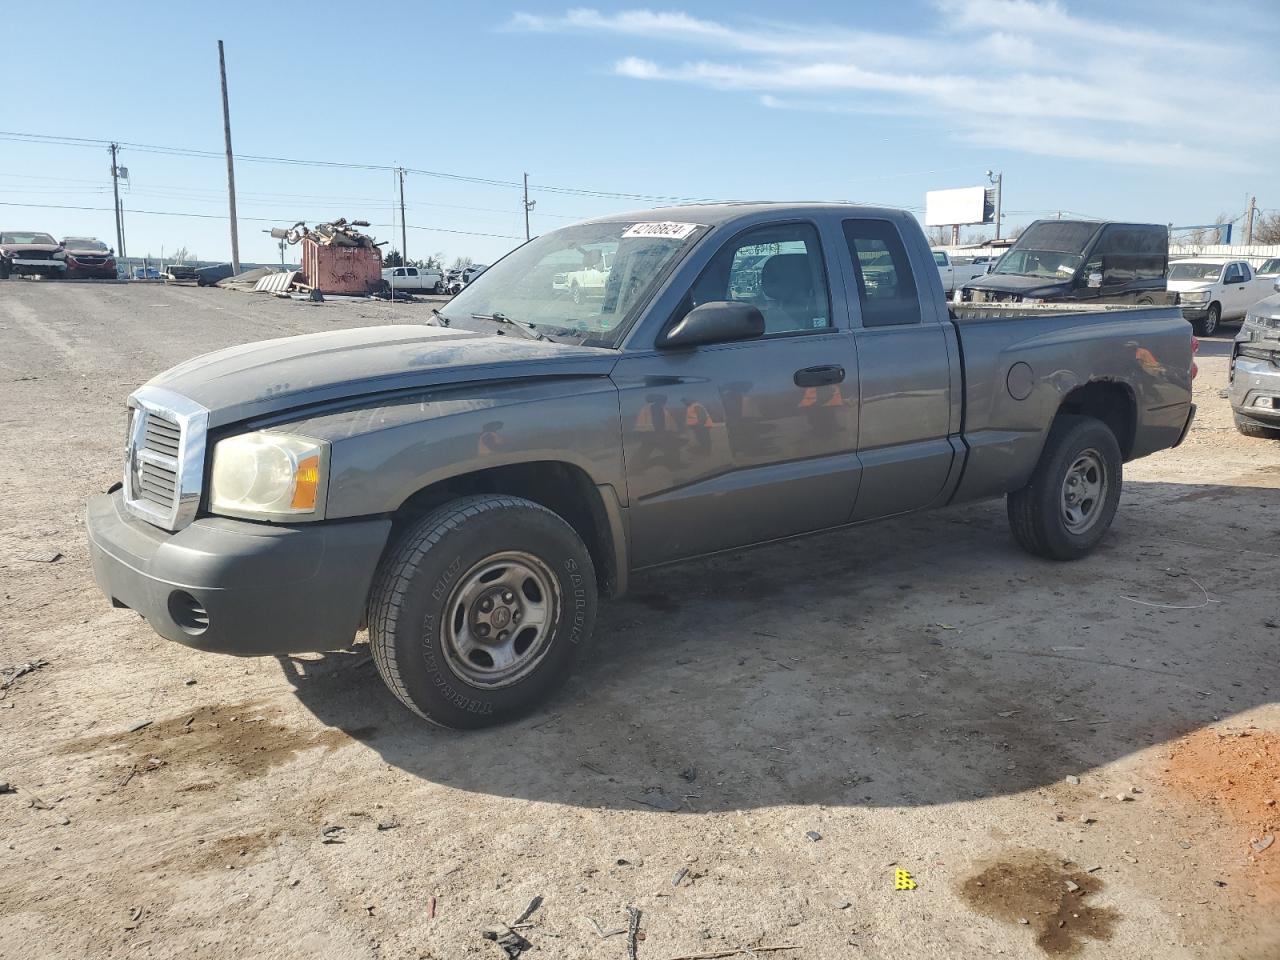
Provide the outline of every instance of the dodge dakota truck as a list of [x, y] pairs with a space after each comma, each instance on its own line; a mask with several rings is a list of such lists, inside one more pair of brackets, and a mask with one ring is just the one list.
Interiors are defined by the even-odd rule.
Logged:
[[[335, 331], [233, 347], [190, 360], [157, 376], [130, 396], [122, 482], [87, 503], [87, 528], [95, 579], [114, 604], [138, 611], [161, 636], [199, 649], [251, 656], [346, 648], [366, 626], [376, 667], [395, 696], [425, 719], [451, 727], [475, 727], [514, 717], [548, 697], [590, 645], [600, 597], [621, 595], [634, 572], [662, 564], [951, 504], [1003, 496], [1016, 543], [1037, 556], [1068, 561], [1086, 556], [1108, 531], [1119, 502], [1124, 463], [1180, 443], [1192, 420], [1193, 335], [1177, 309], [949, 308], [924, 232], [904, 211], [852, 205], [757, 203], [673, 207], [566, 226], [518, 247], [422, 324]], [[575, 303], [551, 286], [572, 250], [607, 249], [611, 267], [601, 295]]]

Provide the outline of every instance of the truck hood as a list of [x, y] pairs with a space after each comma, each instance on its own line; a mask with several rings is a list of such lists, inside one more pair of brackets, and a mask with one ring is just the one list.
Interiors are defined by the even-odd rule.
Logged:
[[55, 254], [63, 248], [56, 244], [28, 244], [8, 244], [0, 245], [0, 250], [9, 256], [21, 258], [25, 254], [37, 253], [44, 254]]
[[335, 331], [264, 341], [224, 349], [189, 360], [157, 376], [148, 385], [181, 394], [209, 410], [209, 428], [326, 402], [407, 389], [480, 380], [511, 380], [542, 377], [607, 376], [618, 361], [617, 351], [525, 339], [518, 334], [496, 335], [439, 327], [400, 325]]
[[1210, 288], [1215, 285], [1215, 281], [1191, 280], [1169, 280], [1167, 283], [1167, 289], [1172, 292], [1181, 292], [1196, 291]]
[[964, 284], [964, 289], [1016, 294], [1024, 296], [1039, 297], [1061, 294], [1068, 291], [1070, 287], [1070, 277], [1059, 282], [1046, 277], [1031, 277], [1015, 275], [1005, 275], [985, 274]]

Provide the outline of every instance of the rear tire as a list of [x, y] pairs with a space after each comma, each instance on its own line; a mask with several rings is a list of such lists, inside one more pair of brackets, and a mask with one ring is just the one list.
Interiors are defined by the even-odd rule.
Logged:
[[1007, 512], [1014, 538], [1025, 551], [1048, 559], [1073, 560], [1085, 556], [1103, 539], [1113, 520], [1121, 494], [1123, 461], [1116, 438], [1107, 425], [1091, 417], [1061, 414], [1055, 419], [1038, 463], [1027, 486], [1007, 496]]
[[526, 499], [496, 495], [465, 497], [442, 506], [409, 528], [382, 560], [370, 594], [369, 631], [374, 662], [385, 683], [402, 703], [429, 722], [457, 729], [478, 728], [510, 720], [538, 706], [563, 683], [591, 640], [598, 601], [595, 574], [589, 552], [573, 528], [555, 513]]
[[1202, 336], [1209, 336], [1216, 332], [1221, 320], [1221, 308], [1219, 304], [1215, 303], [1210, 305], [1205, 317], [1194, 324], [1197, 335]]
[[1274, 428], [1268, 427], [1242, 416], [1238, 413], [1233, 413], [1234, 420], [1237, 430], [1244, 436], [1261, 439], [1280, 439], [1280, 428]]

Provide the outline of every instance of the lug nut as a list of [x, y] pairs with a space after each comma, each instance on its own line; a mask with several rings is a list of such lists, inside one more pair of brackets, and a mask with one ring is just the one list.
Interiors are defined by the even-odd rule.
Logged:
[[491, 599], [487, 598], [481, 601], [480, 607], [483, 612], [488, 612], [493, 608], [493, 603]]
[[509, 591], [504, 591], [502, 594], [502, 598], [504, 602], [509, 603], [514, 599], [514, 594]]
[[479, 624], [476, 629], [479, 636], [486, 637], [490, 634], [490, 627], [486, 624]]
[[503, 641], [507, 640], [509, 635], [508, 631], [504, 630], [498, 634], [498, 640]]
[[513, 612], [512, 617], [513, 622], [518, 623], [521, 619], [521, 611], [517, 610]]

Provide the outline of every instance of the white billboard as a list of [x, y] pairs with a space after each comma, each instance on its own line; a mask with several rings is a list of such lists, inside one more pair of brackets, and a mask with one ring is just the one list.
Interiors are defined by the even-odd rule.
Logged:
[[926, 205], [925, 222], [926, 226], [946, 226], [991, 222], [986, 215], [986, 205], [987, 189], [982, 186], [969, 187], [926, 192]]

